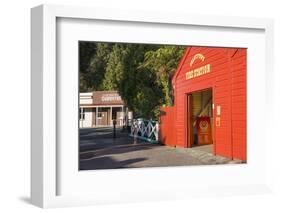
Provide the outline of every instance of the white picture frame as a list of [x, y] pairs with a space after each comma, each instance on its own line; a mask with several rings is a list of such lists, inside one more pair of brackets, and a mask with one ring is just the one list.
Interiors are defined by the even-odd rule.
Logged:
[[[136, 184], [142, 187], [143, 191], [128, 180], [128, 176], [135, 175], [145, 181], [149, 180], [151, 173], [156, 178], [170, 171], [178, 175], [186, 176], [191, 170], [184, 167], [178, 168], [165, 168], [161, 169], [155, 168], [126, 170], [121, 172], [117, 170], [113, 171], [90, 173], [84, 172], [82, 179], [87, 182], [90, 190], [97, 189], [95, 194], [84, 193], [87, 187], [81, 186], [84, 190], [76, 194], [59, 192], [60, 184], [64, 184], [65, 179], [61, 179], [60, 174], [64, 165], [58, 162], [61, 157], [61, 146], [57, 144], [58, 136], [57, 122], [59, 116], [57, 112], [58, 106], [58, 91], [61, 81], [57, 77], [58, 64], [57, 57], [58, 43], [57, 39], [58, 33], [58, 20], [62, 19], [66, 20], [95, 21], [100, 21], [100, 25], [107, 22], [113, 22], [116, 28], [121, 27], [127, 23], [140, 24], [144, 27], [150, 24], [160, 29], [171, 30], [177, 27], [198, 27], [205, 30], [218, 28], [228, 32], [243, 30], [249, 31], [253, 30], [262, 33], [261, 39], [263, 48], [262, 60], [255, 63], [262, 63], [260, 69], [260, 76], [256, 79], [263, 84], [258, 90], [262, 95], [263, 103], [254, 112], [258, 113], [263, 109], [271, 110], [273, 101], [269, 92], [273, 89], [273, 21], [269, 19], [232, 17], [226, 17], [165, 13], [155, 13], [147, 11], [130, 11], [114, 10], [106, 8], [90, 8], [67, 6], [41, 5], [31, 10], [31, 21], [32, 25], [31, 36], [32, 45], [31, 50], [32, 54], [31, 73], [31, 153], [31, 199], [32, 203], [43, 208], [65, 206], [87, 205], [103, 203], [134, 202], [145, 200], [158, 200], [173, 199], [203, 196], [220, 196], [236, 194], [237, 195], [270, 192], [271, 184], [271, 174], [269, 156], [269, 151], [258, 156], [265, 164], [257, 168], [258, 159], [249, 162], [249, 167], [242, 168], [246, 174], [253, 164], [256, 172], [254, 175], [264, 173], [264, 177], [253, 180], [253, 184], [249, 184], [250, 177], [231, 184], [227, 182], [209, 186], [205, 185], [201, 186], [196, 181], [191, 185], [167, 183], [168, 179], [176, 176], [163, 177], [164, 181], [148, 186], [152, 191], [147, 192], [144, 184]], [[117, 175], [120, 180], [130, 182], [129, 186], [124, 185], [111, 191], [105, 190], [110, 179], [105, 179], [111, 175]], [[266, 125], [263, 133], [258, 132], [256, 137], [266, 138], [264, 145], [267, 149], [270, 138], [270, 127]], [[68, 191], [79, 191], [79, 186], [75, 177], [70, 177], [66, 187], [71, 187]], [[99, 182], [100, 188], [89, 182], [89, 177], [95, 177], [106, 182]], [[194, 172], [193, 179], [203, 170], [201, 167], [191, 168]], [[263, 116], [263, 123], [268, 124], [273, 119], [269, 116]], [[199, 37], [197, 41], [193, 40], [191, 44], [203, 44]], [[154, 38], [150, 43], [161, 43], [161, 39]], [[204, 173], [212, 171], [214, 167], [204, 168]], [[216, 171], [223, 172], [227, 167], [222, 167]], [[139, 38], [133, 38], [129, 41], [137, 42]], [[206, 45], [213, 45], [212, 41], [205, 42]], [[242, 171], [237, 166], [231, 170]], [[75, 143], [76, 138], [70, 142]], [[70, 147], [70, 153], [74, 154]], [[115, 187], [111, 183], [109, 187]], [[166, 189], [162, 188], [165, 183]], [[72, 75], [76, 75], [72, 70]]]

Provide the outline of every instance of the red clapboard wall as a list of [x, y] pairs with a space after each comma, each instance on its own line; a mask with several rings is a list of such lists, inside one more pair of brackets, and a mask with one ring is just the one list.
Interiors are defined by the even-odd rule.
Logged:
[[[161, 136], [169, 135], [166, 139], [164, 143], [168, 145], [172, 144], [181, 147], [189, 147], [188, 141], [187, 114], [187, 94], [206, 89], [212, 89], [213, 102], [214, 146], [213, 150], [214, 154], [236, 159], [246, 160], [246, 69], [246, 49], [240, 48], [221, 48], [199, 47], [188, 47], [185, 51], [177, 70], [172, 81], [174, 89], [174, 106], [169, 109], [164, 107], [160, 109], [167, 113], [160, 115], [160, 138], [164, 138]], [[207, 73], [187, 79], [186, 72], [208, 65], [211, 70]], [[173, 124], [168, 124], [165, 122], [173, 122]], [[166, 127], [171, 125], [171, 129]], [[216, 124], [217, 119], [220, 121]], [[171, 134], [174, 137], [171, 139]]]
[[176, 144], [175, 131], [173, 131], [174, 119], [174, 107], [161, 107], [160, 110], [161, 115], [160, 118], [160, 126], [161, 124], [160, 133], [160, 141], [164, 144], [170, 146], [176, 146]]
[[232, 95], [231, 93], [232, 101], [232, 134], [233, 152], [233, 156], [239, 159], [246, 160], [246, 155], [247, 151], [246, 140], [247, 131], [246, 120], [247, 109], [246, 100], [246, 66], [247, 68], [246, 59], [247, 55], [246, 53], [246, 49], [237, 49], [233, 54], [231, 58], [231, 65], [232, 77], [231, 75], [232, 81], [231, 83], [232, 87]]

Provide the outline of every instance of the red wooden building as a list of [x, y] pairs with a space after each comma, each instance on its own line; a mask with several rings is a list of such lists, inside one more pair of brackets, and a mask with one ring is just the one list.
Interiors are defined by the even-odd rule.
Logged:
[[167, 145], [187, 148], [199, 145], [209, 144], [213, 144], [213, 154], [220, 155], [234, 159], [238, 159], [246, 161], [246, 93], [246, 62], [247, 50], [243, 48], [220, 48], [198, 47], [187, 47], [183, 56], [173, 77], [172, 82], [174, 93], [174, 107], [161, 107], [160, 126], [160, 140]]

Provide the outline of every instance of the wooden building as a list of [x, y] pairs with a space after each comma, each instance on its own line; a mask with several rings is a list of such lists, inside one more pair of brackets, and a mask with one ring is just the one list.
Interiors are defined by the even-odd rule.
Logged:
[[117, 91], [95, 91], [87, 93], [80, 93], [79, 121], [80, 128], [90, 127], [105, 126], [112, 126], [114, 118], [117, 122], [117, 126], [121, 126], [125, 125], [128, 120], [132, 118], [132, 113], [128, 111], [128, 109], [125, 105], [121, 97]]
[[246, 112], [246, 106], [247, 102], [246, 97], [246, 69], [247, 65], [246, 61], [247, 53], [247, 49], [239, 48], [220, 48], [198, 47], [187, 47], [183, 56], [173, 77], [172, 82], [174, 93], [174, 106], [161, 108], [160, 125], [160, 136], [162, 143], [171, 146], [176, 146], [188, 148], [199, 145], [209, 144], [213, 144], [213, 154], [220, 155], [234, 159], [247, 160], [246, 132]]

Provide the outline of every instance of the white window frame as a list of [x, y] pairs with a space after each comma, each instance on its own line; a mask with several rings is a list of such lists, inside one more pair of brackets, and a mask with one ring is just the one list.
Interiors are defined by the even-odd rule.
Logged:
[[86, 108], [80, 107], [79, 110], [79, 117], [81, 121], [85, 120], [85, 110], [84, 109]]

